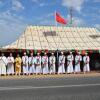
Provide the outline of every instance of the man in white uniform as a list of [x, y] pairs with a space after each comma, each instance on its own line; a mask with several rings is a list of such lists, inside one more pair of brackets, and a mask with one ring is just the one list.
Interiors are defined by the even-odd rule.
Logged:
[[56, 70], [55, 72], [55, 63], [56, 59], [54, 55], [54, 53], [52, 53], [52, 54], [49, 58], [50, 70], [50, 74], [55, 74]]
[[80, 53], [79, 51], [75, 57], [75, 73], [80, 73], [81, 72], [80, 65], [80, 64], [82, 60], [82, 55], [81, 57]]
[[87, 54], [87, 52], [83, 58], [83, 62], [84, 64], [83, 68], [84, 74], [86, 72], [90, 72], [90, 68], [89, 64], [90, 60], [89, 56]]
[[0, 57], [0, 75], [6, 75], [6, 69], [7, 63], [7, 59], [4, 55], [4, 53], [2, 53]]
[[35, 69], [36, 75], [39, 74], [41, 74], [42, 70], [41, 69], [41, 58], [40, 53], [37, 53], [37, 56], [35, 58]]
[[12, 74], [13, 76], [14, 72], [14, 57], [13, 57], [11, 52], [8, 58], [7, 56], [7, 63], [8, 61], [7, 68], [7, 73], [8, 75]]
[[67, 57], [67, 73], [69, 74], [74, 72], [73, 69], [73, 62], [74, 58], [72, 52], [70, 52], [70, 53]]
[[58, 70], [58, 74], [62, 74], [65, 73], [65, 57], [62, 51], [61, 54], [59, 57], [59, 65]]
[[28, 55], [27, 57], [26, 52], [24, 52], [24, 56], [22, 56], [22, 60], [23, 68], [23, 74], [29, 75], [28, 74]]
[[33, 53], [31, 53], [29, 59], [29, 75], [32, 74], [36, 73], [35, 72], [35, 57], [33, 57]]
[[43, 57], [42, 55], [42, 70], [43, 74], [48, 74], [49, 73], [48, 66], [48, 57], [46, 53], [46, 51]]

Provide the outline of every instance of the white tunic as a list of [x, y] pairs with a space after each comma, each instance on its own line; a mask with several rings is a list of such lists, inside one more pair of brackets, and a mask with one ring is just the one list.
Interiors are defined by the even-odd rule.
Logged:
[[14, 74], [14, 57], [8, 57], [7, 60], [8, 64], [7, 65], [7, 74]]
[[28, 74], [28, 56], [24, 56], [22, 57], [23, 69], [23, 73], [26, 74], [24, 73]]
[[41, 56], [36, 56], [35, 59], [35, 70], [36, 74], [38, 74], [42, 72], [41, 67]]
[[50, 56], [49, 58], [50, 70], [50, 74], [53, 73], [55, 73], [56, 72], [55, 67], [55, 63], [56, 59], [55, 56]]
[[86, 71], [89, 72], [90, 70], [89, 62], [90, 60], [89, 56], [84, 56], [83, 59], [84, 64], [83, 71], [86, 72]]
[[59, 58], [59, 65], [58, 70], [58, 74], [63, 73], [65, 73], [65, 65], [64, 67], [65, 61], [65, 56], [64, 55], [60, 55]]
[[34, 66], [35, 62], [35, 57], [29, 57], [29, 73], [35, 73], [35, 64]]
[[75, 72], [78, 73], [76, 72], [81, 72], [80, 65], [81, 60], [82, 62], [82, 56], [80, 55], [76, 55], [75, 58]]
[[48, 66], [48, 56], [43, 56], [42, 59], [42, 73], [44, 74], [48, 74], [49, 73]]
[[70, 55], [68, 55], [67, 58], [67, 73], [72, 73], [73, 71], [73, 62], [74, 58], [72, 54]]
[[2, 74], [6, 74], [6, 67], [7, 63], [7, 59], [4, 55], [3, 58], [1, 55], [0, 60], [0, 76]]

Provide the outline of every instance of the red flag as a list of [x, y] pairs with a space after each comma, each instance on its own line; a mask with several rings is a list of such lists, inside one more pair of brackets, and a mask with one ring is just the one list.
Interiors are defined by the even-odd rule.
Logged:
[[66, 20], [58, 13], [56, 11], [56, 21], [62, 24], [67, 24]]

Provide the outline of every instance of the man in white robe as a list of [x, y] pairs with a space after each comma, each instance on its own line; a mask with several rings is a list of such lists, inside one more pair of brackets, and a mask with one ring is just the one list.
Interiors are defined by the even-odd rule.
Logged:
[[6, 69], [7, 63], [7, 59], [4, 55], [4, 53], [2, 53], [0, 57], [0, 75], [6, 75]]
[[80, 53], [79, 51], [75, 57], [75, 71], [73, 72], [77, 73], [80, 73], [81, 71], [80, 64], [82, 60], [82, 55], [81, 57]]
[[73, 62], [74, 58], [72, 52], [70, 52], [70, 53], [67, 57], [67, 73], [69, 74], [74, 72], [73, 67]]
[[90, 72], [90, 68], [89, 64], [90, 60], [89, 56], [87, 54], [87, 52], [83, 58], [83, 62], [84, 64], [83, 68], [84, 74], [86, 72]]
[[7, 63], [8, 61], [7, 66], [7, 73], [8, 75], [12, 74], [13, 76], [14, 72], [14, 56], [13, 58], [12, 53], [10, 53], [10, 54], [7, 58]]
[[54, 53], [52, 53], [52, 54], [49, 58], [50, 70], [50, 74], [55, 74], [56, 70], [55, 69], [55, 65], [56, 59], [54, 55]]
[[62, 74], [65, 73], [65, 57], [62, 51], [61, 54], [59, 57], [59, 65], [58, 70], [58, 74]]
[[35, 57], [33, 57], [33, 53], [31, 53], [29, 59], [29, 75], [32, 74], [36, 73], [35, 72]]
[[48, 66], [48, 57], [46, 53], [45, 53], [43, 57], [42, 55], [42, 73], [44, 74], [48, 74], [49, 73]]
[[28, 74], [28, 55], [27, 57], [26, 52], [24, 52], [24, 56], [22, 56], [22, 60], [23, 68], [23, 74], [29, 75]]
[[41, 65], [41, 58], [40, 53], [37, 53], [37, 56], [35, 58], [35, 71], [36, 75], [39, 74], [43, 73], [42, 72]]

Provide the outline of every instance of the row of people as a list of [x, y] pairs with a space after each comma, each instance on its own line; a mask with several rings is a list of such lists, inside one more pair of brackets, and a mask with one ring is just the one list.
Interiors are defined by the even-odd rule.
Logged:
[[[21, 67], [22, 69], [22, 73], [25, 74], [29, 75], [30, 74], [46, 74], [50, 73], [51, 74], [55, 74], [56, 72], [56, 56], [55, 58], [54, 53], [51, 53], [51, 57], [50, 55], [49, 59], [46, 53], [43, 54], [45, 55], [41, 57], [40, 52], [39, 54], [38, 52], [36, 57], [34, 57], [32, 52], [30, 55], [30, 57], [27, 56], [25, 51], [24, 54], [21, 59], [20, 54], [17, 54], [17, 56], [14, 60], [14, 56], [13, 58], [12, 53], [10, 53], [10, 56], [6, 58], [2, 52], [2, 55], [0, 57], [0, 75], [5, 74], [3, 75], [9, 74], [7, 75], [12, 74], [20, 75], [21, 73]], [[59, 56], [58, 67], [57, 65], [58, 69], [57, 73], [59, 74], [66, 73], [66, 72], [69, 73], [80, 73], [81, 71], [80, 66], [81, 60], [82, 62], [82, 57], [78, 51], [77, 55], [75, 57], [75, 68], [73, 68], [73, 65], [74, 57], [71, 51], [70, 53], [67, 57], [67, 71], [65, 71], [65, 56], [63, 52], [61, 52], [61, 54]], [[87, 52], [83, 58], [84, 65], [83, 67], [83, 71], [85, 72], [89, 72], [90, 70], [89, 62], [90, 60], [89, 55], [88, 57]], [[14, 62], [15, 64], [15, 73], [14, 70]], [[21, 66], [22, 64], [22, 68]]]

